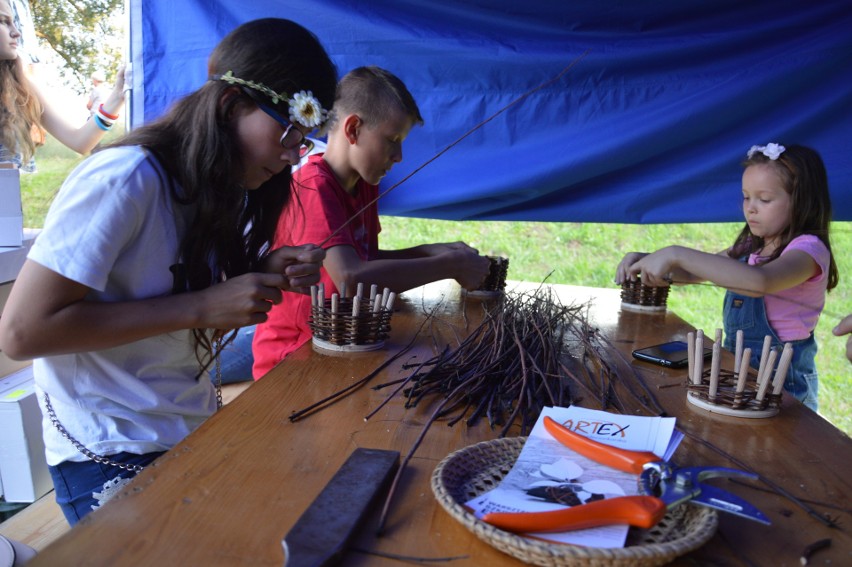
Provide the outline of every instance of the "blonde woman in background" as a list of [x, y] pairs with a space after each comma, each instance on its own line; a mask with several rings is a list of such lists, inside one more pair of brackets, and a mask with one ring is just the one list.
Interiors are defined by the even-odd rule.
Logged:
[[43, 140], [45, 131], [69, 148], [81, 154], [87, 154], [96, 146], [118, 118], [118, 114], [124, 103], [123, 93], [124, 81], [123, 68], [117, 74], [114, 87], [105, 100], [94, 109], [92, 118], [80, 126], [71, 125], [58, 110], [48, 104], [44, 96], [35, 83], [26, 76], [22, 59], [18, 51], [21, 34], [15, 24], [14, 13], [8, 0], [0, 0], [0, 163], [12, 164], [28, 172], [35, 171], [34, 153], [36, 148]]

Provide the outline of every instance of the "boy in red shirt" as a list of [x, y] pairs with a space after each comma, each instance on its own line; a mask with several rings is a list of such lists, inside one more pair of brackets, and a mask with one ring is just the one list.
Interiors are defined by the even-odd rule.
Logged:
[[[394, 75], [377, 67], [361, 67], [347, 74], [338, 84], [335, 102], [328, 123], [328, 143], [325, 153], [312, 155], [304, 165], [293, 173], [292, 187], [295, 197], [279, 219], [274, 246], [322, 242], [354, 216], [353, 220], [324, 244], [326, 256], [320, 275], [328, 297], [344, 282], [348, 290], [363, 282], [366, 288], [374, 284], [398, 293], [441, 279], [455, 279], [464, 289], [473, 290], [480, 286], [488, 274], [490, 261], [463, 242], [422, 245], [402, 250], [383, 250], [379, 248], [378, 235], [381, 230], [376, 202], [358, 213], [378, 196], [378, 183], [402, 157], [402, 145], [413, 125], [423, 123], [418, 107], [404, 84]], [[253, 342], [253, 377], [258, 379], [312, 337], [308, 322], [310, 311], [310, 296], [285, 293], [284, 301], [273, 307], [266, 322], [258, 325]]]

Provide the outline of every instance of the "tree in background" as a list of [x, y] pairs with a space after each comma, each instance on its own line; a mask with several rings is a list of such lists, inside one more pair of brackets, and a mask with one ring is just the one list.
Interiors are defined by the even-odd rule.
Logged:
[[110, 83], [123, 61], [124, 28], [124, 0], [29, 0], [36, 36], [40, 43], [48, 45], [64, 63], [63, 73], [69, 86], [81, 94], [88, 92], [92, 73], [97, 70], [105, 74]]

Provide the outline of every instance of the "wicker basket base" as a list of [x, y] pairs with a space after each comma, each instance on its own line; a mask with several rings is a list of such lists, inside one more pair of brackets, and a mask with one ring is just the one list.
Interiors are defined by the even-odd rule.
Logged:
[[313, 349], [319, 352], [328, 354], [331, 353], [337, 354], [344, 353], [371, 352], [383, 348], [385, 343], [383, 340], [364, 344], [335, 344], [313, 336], [312, 341]]
[[471, 291], [463, 290], [464, 295], [470, 298], [476, 299], [489, 300], [499, 299], [505, 295], [505, 292], [501, 290], [494, 291], [488, 290], [473, 290]]
[[713, 413], [734, 417], [753, 418], [762, 418], [771, 417], [776, 415], [781, 411], [777, 408], [769, 407], [765, 409], [737, 409], [721, 404], [715, 404], [703, 399], [693, 392], [687, 392], [687, 400], [690, 404]]
[[668, 309], [666, 305], [644, 305], [621, 302], [621, 308], [626, 310], [640, 312], [664, 312]]
[[669, 512], [659, 524], [650, 530], [630, 529], [627, 547], [614, 549], [590, 548], [533, 540], [500, 530], [478, 519], [464, 507], [463, 503], [496, 487], [512, 467], [526, 440], [525, 436], [481, 442], [450, 454], [436, 468], [431, 479], [432, 489], [438, 501], [447, 512], [482, 540], [503, 552], [530, 564], [549, 566], [648, 566], [663, 565], [707, 542], [717, 530], [718, 513], [708, 508], [688, 504], [680, 506]]

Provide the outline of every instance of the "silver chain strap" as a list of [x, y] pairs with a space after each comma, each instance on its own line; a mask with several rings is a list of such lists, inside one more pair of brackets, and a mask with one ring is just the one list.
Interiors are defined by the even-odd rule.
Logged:
[[93, 452], [88, 449], [68, 432], [60, 422], [53, 408], [48, 394], [44, 391], [44, 399], [47, 412], [51, 422], [61, 435], [72, 443], [76, 449], [89, 459], [98, 463], [109, 465], [137, 473], [143, 470], [143, 466], [115, 462], [104, 456], [99, 455]]
[[[58, 430], [63, 437], [72, 443], [77, 450], [89, 459], [97, 463], [116, 467], [125, 470], [137, 473], [142, 471], [145, 467], [139, 465], [120, 463], [112, 460], [107, 457], [94, 453], [87, 448], [74, 437], [67, 430], [60, 422], [53, 408], [48, 393], [44, 392], [45, 407], [52, 425]], [[220, 353], [222, 343], [221, 338], [216, 340], [215, 361], [215, 382], [217, 406], [217, 410], [221, 409], [223, 405], [222, 390], [221, 385], [222, 383]]]
[[215, 384], [217, 404], [217, 411], [222, 408], [223, 404], [222, 391], [221, 356], [222, 346], [222, 337], [219, 337], [215, 342], [214, 352], [215, 358]]

